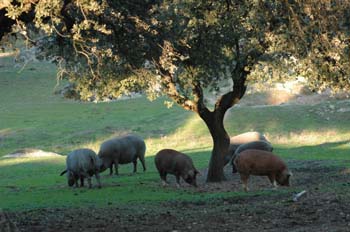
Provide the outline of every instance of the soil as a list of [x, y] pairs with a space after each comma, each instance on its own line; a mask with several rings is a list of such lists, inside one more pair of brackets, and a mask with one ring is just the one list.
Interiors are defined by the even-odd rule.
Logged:
[[[216, 198], [212, 200], [182, 201], [171, 200], [157, 204], [131, 204], [123, 207], [95, 208], [61, 209], [40, 209], [21, 212], [9, 212], [0, 214], [0, 224], [7, 220], [7, 224], [3, 224], [5, 229], [0, 231], [174, 231], [259, 231], [293, 231], [297, 232], [324, 231], [350, 231], [350, 170], [344, 167], [340, 167], [328, 162], [320, 161], [289, 161], [288, 164], [293, 172], [292, 192], [280, 186], [276, 191], [272, 189], [267, 178], [263, 177], [252, 176], [249, 181], [250, 193], [243, 196]], [[225, 170], [228, 180], [222, 183], [208, 184], [204, 182], [205, 175], [200, 176], [198, 180], [200, 186], [196, 189], [190, 186], [183, 184], [182, 188], [195, 194], [199, 192], [207, 192], [218, 193], [230, 191], [242, 191], [238, 175], [232, 175], [229, 165]], [[306, 189], [306, 194], [302, 195], [297, 201], [293, 201], [294, 194]], [[171, 182], [166, 188], [175, 189], [174, 178], [169, 178]], [[350, 161], [346, 161], [348, 167]]]

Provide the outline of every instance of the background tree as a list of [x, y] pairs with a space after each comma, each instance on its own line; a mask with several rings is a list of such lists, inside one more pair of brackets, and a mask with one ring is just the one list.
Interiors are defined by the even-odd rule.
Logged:
[[[207, 179], [209, 181], [220, 181], [224, 179], [223, 168], [223, 158], [228, 151], [229, 137], [224, 127], [223, 121], [226, 111], [239, 101], [245, 93], [248, 75], [252, 80], [283, 79], [288, 75], [302, 75], [308, 78], [311, 87], [321, 89], [329, 86], [336, 90], [349, 88], [349, 60], [350, 56], [349, 41], [350, 10], [348, 1], [336, 0], [311, 1], [303, 0], [228, 0], [224, 1], [166, 0], [129, 1], [91, 0], [17, 0], [0, 4], [0, 22], [3, 41], [10, 40], [14, 31], [25, 35], [38, 50], [38, 57], [50, 58], [59, 64], [58, 76], [72, 82], [81, 99], [86, 100], [90, 98], [113, 98], [133, 92], [144, 92], [152, 99], [163, 94], [168, 96], [185, 109], [196, 112], [206, 124], [213, 139], [213, 149]], [[211, 107], [205, 102], [205, 94], [213, 91], [219, 92], [222, 81], [231, 83], [230, 91], [218, 95], [215, 105]]]

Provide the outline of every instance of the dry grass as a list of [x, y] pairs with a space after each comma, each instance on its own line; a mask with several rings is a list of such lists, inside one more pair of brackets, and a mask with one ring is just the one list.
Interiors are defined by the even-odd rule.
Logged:
[[348, 133], [339, 133], [338, 130], [332, 129], [334, 130], [325, 130], [321, 129], [318, 131], [310, 130], [306, 130], [299, 132], [292, 132], [288, 134], [280, 134], [278, 135], [274, 134], [266, 133], [267, 138], [275, 144], [287, 145], [318, 145], [326, 143], [330, 143], [341, 142], [345, 140], [343, 139], [350, 139], [350, 132]]

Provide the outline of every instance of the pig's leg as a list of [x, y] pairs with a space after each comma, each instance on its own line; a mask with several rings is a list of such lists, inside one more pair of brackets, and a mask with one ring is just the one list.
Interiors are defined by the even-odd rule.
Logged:
[[164, 186], [168, 185], [167, 181], [166, 180], [167, 173], [165, 172], [160, 172], [160, 176], [162, 181], [162, 185]]
[[115, 175], [119, 175], [118, 168], [119, 161], [118, 160], [114, 160], [115, 170]]
[[84, 178], [82, 175], [80, 178], [80, 187], [84, 187]]
[[98, 186], [98, 188], [101, 188], [101, 185], [99, 172], [96, 172], [95, 175]]
[[179, 189], [181, 187], [180, 182], [180, 175], [176, 175], [176, 185]]
[[244, 191], [248, 192], [249, 188], [248, 189], [248, 184], [249, 174], [246, 174], [240, 173], [240, 175], [243, 186]]
[[138, 159], [140, 160], [143, 167], [143, 171], [146, 171], [145, 160], [143, 156], [142, 156]]
[[113, 173], [113, 161], [110, 165], [109, 170], [110, 168], [110, 175], [114, 174]]
[[233, 175], [235, 173], [237, 173], [237, 169], [235, 164], [234, 161], [236, 159], [237, 155], [233, 155], [232, 160], [231, 158], [232, 171]]
[[232, 171], [233, 175], [235, 173], [237, 173], [237, 171], [236, 167], [234, 163], [232, 163]]
[[134, 166], [133, 173], [135, 173], [137, 172], [137, 160], [136, 158], [133, 162], [133, 168]]
[[274, 188], [275, 189], [277, 189], [276, 176], [275, 174], [270, 174], [268, 177], [270, 181]]
[[75, 187], [78, 188], [79, 187], [78, 180], [80, 178], [76, 177], [75, 177], [74, 181], [75, 179]]
[[88, 184], [89, 188], [92, 188], [91, 177], [92, 176], [88, 176], [87, 178], [88, 180]]
[[278, 187], [276, 180], [274, 180], [273, 184], [273, 188], [275, 189], [279, 188]]

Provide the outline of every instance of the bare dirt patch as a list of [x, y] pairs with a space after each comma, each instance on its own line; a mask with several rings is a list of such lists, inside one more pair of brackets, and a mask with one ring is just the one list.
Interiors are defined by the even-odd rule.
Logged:
[[[350, 231], [350, 177], [345, 167], [340, 167], [328, 162], [314, 161], [289, 161], [289, 165], [294, 173], [294, 178], [293, 186], [287, 192], [284, 187], [277, 190], [271, 190], [268, 180], [262, 177], [252, 177], [249, 182], [251, 189], [250, 194], [234, 197], [216, 198], [212, 200], [180, 201], [169, 200], [158, 204], [132, 204], [125, 206], [102, 208], [56, 209], [41, 209], [15, 213], [11, 212], [7, 213], [9, 220], [16, 224], [20, 231], [175, 231], [277, 231]], [[202, 191], [212, 192], [241, 191], [240, 181], [238, 175], [231, 176], [229, 167], [225, 170], [229, 180], [219, 184], [202, 184], [197, 190], [185, 185], [182, 186], [195, 194]], [[308, 192], [296, 202], [292, 201], [293, 194], [304, 189]], [[170, 184], [167, 188], [176, 188], [175, 185]], [[267, 189], [265, 192], [257, 190]]]
[[62, 156], [58, 154], [53, 152], [49, 152], [38, 149], [30, 148], [24, 148], [26, 149], [21, 149], [13, 152], [2, 157], [5, 158], [25, 158], [42, 157]]
[[[246, 92], [244, 96], [236, 106], [255, 106], [262, 107], [260, 106], [283, 105], [314, 105], [325, 101], [338, 100], [345, 100], [350, 98], [349, 93], [343, 92], [337, 93], [333, 93], [328, 89], [322, 92], [317, 93], [310, 90], [306, 84], [305, 80], [298, 80], [294, 81], [290, 81], [283, 83], [277, 83], [271, 84], [261, 83], [249, 84]], [[229, 91], [233, 87], [230, 85], [225, 86], [227, 87], [222, 87], [220, 92], [213, 95], [209, 94], [206, 99], [210, 105], [214, 105], [219, 95]]]
[[346, 94], [334, 94], [334, 95], [329, 92], [319, 93], [309, 93], [299, 92], [297, 93], [288, 91], [287, 89], [278, 89], [272, 88], [271, 90], [267, 90], [259, 92], [255, 92], [247, 93], [238, 104], [240, 106], [260, 106], [283, 105], [314, 105], [322, 102], [334, 100], [346, 100], [350, 97]]

